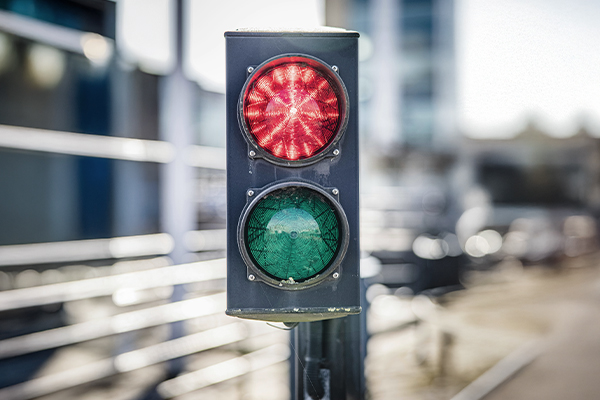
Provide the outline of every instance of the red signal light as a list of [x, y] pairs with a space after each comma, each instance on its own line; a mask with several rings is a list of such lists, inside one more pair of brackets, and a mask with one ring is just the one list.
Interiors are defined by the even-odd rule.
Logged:
[[240, 100], [242, 125], [247, 136], [259, 151], [263, 151], [265, 156], [272, 161], [282, 161], [289, 165], [294, 162], [302, 164], [302, 160], [314, 160], [340, 138], [347, 123], [347, 94], [342, 82], [332, 69], [319, 60], [306, 56], [292, 56], [286, 55], [266, 62], [255, 70], [245, 86]]

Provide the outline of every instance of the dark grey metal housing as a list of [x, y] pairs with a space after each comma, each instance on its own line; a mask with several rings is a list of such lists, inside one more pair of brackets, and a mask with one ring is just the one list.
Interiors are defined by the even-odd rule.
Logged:
[[[227, 141], [227, 314], [243, 318], [287, 322], [312, 321], [335, 318], [360, 312], [359, 240], [358, 185], [359, 176], [358, 143], [358, 33], [340, 30], [335, 31], [287, 32], [239, 31], [225, 33], [227, 65], [226, 69]], [[248, 144], [238, 120], [240, 94], [248, 77], [248, 67], [255, 67], [270, 59], [285, 54], [305, 54], [338, 67], [337, 75], [344, 82], [348, 96], [348, 120], [345, 132], [331, 151], [332, 157], [324, 157], [312, 164], [293, 167], [275, 164], [264, 158], [250, 157]], [[345, 256], [336, 269], [339, 273], [338, 279], [324, 279], [314, 286], [299, 290], [285, 290], [270, 285], [259, 279], [249, 280], [247, 267], [238, 244], [238, 224], [246, 206], [248, 190], [290, 181], [309, 182], [317, 187], [337, 189], [340, 205], [346, 215], [348, 224], [348, 245]]]

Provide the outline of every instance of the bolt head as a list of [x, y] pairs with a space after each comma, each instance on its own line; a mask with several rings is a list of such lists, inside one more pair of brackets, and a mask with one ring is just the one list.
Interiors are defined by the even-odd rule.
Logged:
[[247, 68], [247, 72], [250, 73], [252, 73], [254, 69], [254, 67], [250, 66]]
[[338, 72], [339, 70], [339, 69], [335, 64], [334, 66], [333, 64], [332, 69], [334, 72]]
[[340, 153], [339, 149], [335, 149], [333, 152], [334, 157], [335, 156], [338, 156]]
[[248, 190], [247, 194], [250, 198], [251, 197], [254, 195], [254, 191], [252, 190]]
[[250, 274], [249, 276], [248, 274], [248, 280], [253, 281], [256, 279], [254, 275]]
[[338, 279], [339, 278], [339, 274], [338, 272], [334, 272], [336, 273], [332, 273], [334, 274], [332, 275], [334, 279]]
[[332, 190], [333, 195], [337, 195], [339, 194], [339, 190], [337, 188]]
[[254, 157], [256, 154], [257, 153], [253, 150], [252, 149], [249, 153], [250, 158], [251, 157]]

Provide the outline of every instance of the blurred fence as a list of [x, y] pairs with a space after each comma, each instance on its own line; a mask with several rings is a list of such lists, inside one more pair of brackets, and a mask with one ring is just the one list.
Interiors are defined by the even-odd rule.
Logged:
[[[193, 201], [200, 211], [224, 203], [224, 192], [215, 190], [213, 180], [222, 180], [225, 163], [225, 149], [188, 144], [180, 149], [159, 133], [158, 121], [168, 100], [159, 98], [157, 78], [117, 67], [114, 49], [114, 3], [96, 2], [90, 5], [57, 4], [49, 15], [43, 7], [26, 16], [0, 9], [0, 36], [9, 64], [3, 72], [3, 112], [0, 118], [0, 150], [4, 156], [3, 204], [5, 208], [4, 243], [21, 243], [0, 246], [0, 399], [173, 398], [277, 364], [285, 383], [279, 387], [287, 390], [287, 365], [289, 340], [287, 333], [258, 322], [236, 320], [225, 316], [225, 231], [209, 217], [219, 211], [207, 211], [210, 230], [191, 230], [181, 237], [163, 233], [108, 237], [123, 232], [157, 232], [159, 217], [153, 213], [164, 213], [156, 198], [166, 190], [165, 180], [156, 172], [181, 162], [198, 172], [178, 181], [179, 187], [196, 187]], [[56, 237], [97, 239], [61, 241], [48, 233], [36, 235], [41, 215], [51, 215], [50, 221], [81, 218], [79, 207], [89, 214], [86, 227]], [[192, 262], [183, 264], [179, 256], [175, 266], [169, 256], [181, 247]], [[47, 174], [56, 159], [69, 161], [64, 167]], [[57, 187], [50, 195], [42, 190], [21, 190], [49, 185]], [[270, 398], [283, 397], [270, 382]], [[117, 160], [118, 164], [103, 162], [88, 165], [91, 159]], [[242, 397], [238, 386], [236, 394], [224, 391], [223, 398]], [[57, 78], [44, 86], [34, 78]], [[40, 168], [28, 174], [32, 161], [38, 162]], [[34, 58], [38, 49], [51, 60]], [[105, 193], [116, 192], [114, 199]], [[246, 386], [243, 393], [253, 393]], [[81, 198], [73, 200], [73, 192]]]
[[[18, 334], [18, 330], [2, 329], [3, 338], [0, 342], [0, 360], [11, 362], [20, 357], [33, 357], [45, 350], [74, 347], [83, 343], [109, 337], [117, 337], [154, 328], [145, 339], [136, 340], [124, 347], [135, 347], [126, 351], [118, 345], [95, 345], [96, 359], [83, 363], [66, 353], [55, 352], [52, 357], [63, 357], [68, 367], [52, 369], [31, 375], [31, 379], [0, 389], [0, 399], [30, 399], [94, 382], [115, 375], [137, 370], [208, 350], [221, 348], [230, 353], [226, 360], [185, 372], [177, 377], [164, 376], [162, 380], [150, 383], [162, 398], [171, 398], [288, 360], [289, 355], [287, 334], [262, 324], [234, 320], [224, 316], [225, 304], [224, 281], [226, 273], [225, 259], [217, 259], [178, 265], [168, 265], [168, 258], [155, 256], [144, 259], [132, 259], [133, 254], [127, 253], [128, 259], [115, 262], [115, 252], [106, 251], [120, 241], [146, 241], [152, 244], [159, 254], [169, 251], [169, 238], [163, 235], [149, 235], [141, 237], [10, 246], [0, 247], [0, 258], [5, 269], [17, 265], [40, 263], [42, 254], [47, 250], [53, 263], [63, 261], [85, 261], [95, 258], [110, 258], [114, 263], [105, 267], [75, 266], [46, 268], [42, 263], [26, 271], [2, 272], [5, 290], [0, 293], [0, 318], [7, 322], [6, 316], [19, 315], [24, 319], [47, 306], [54, 305], [62, 310], [64, 324], [47, 330], [39, 323], [28, 327], [34, 332]], [[156, 329], [173, 322], [186, 322], [185, 334], [175, 338]], [[195, 248], [215, 249], [224, 231], [210, 232], [212, 243], [196, 240]], [[185, 285], [187, 294], [183, 300], [170, 303], [169, 296], [172, 285]], [[147, 247], [140, 244], [138, 257], [150, 255]], [[198, 231], [190, 235], [196, 239], [205, 236], [208, 232]], [[34, 371], [22, 371], [25, 376]], [[79, 307], [77, 312], [69, 311]]]

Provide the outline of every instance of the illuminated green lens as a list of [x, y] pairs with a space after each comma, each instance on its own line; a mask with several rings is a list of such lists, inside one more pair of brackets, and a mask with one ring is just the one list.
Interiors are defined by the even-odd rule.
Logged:
[[296, 283], [311, 278], [325, 270], [334, 260], [341, 246], [341, 237], [340, 222], [334, 208], [326, 197], [318, 192], [305, 187], [293, 186], [276, 190], [264, 196], [250, 212], [244, 230], [246, 248], [255, 265], [272, 277], [283, 280], [293, 279]]

